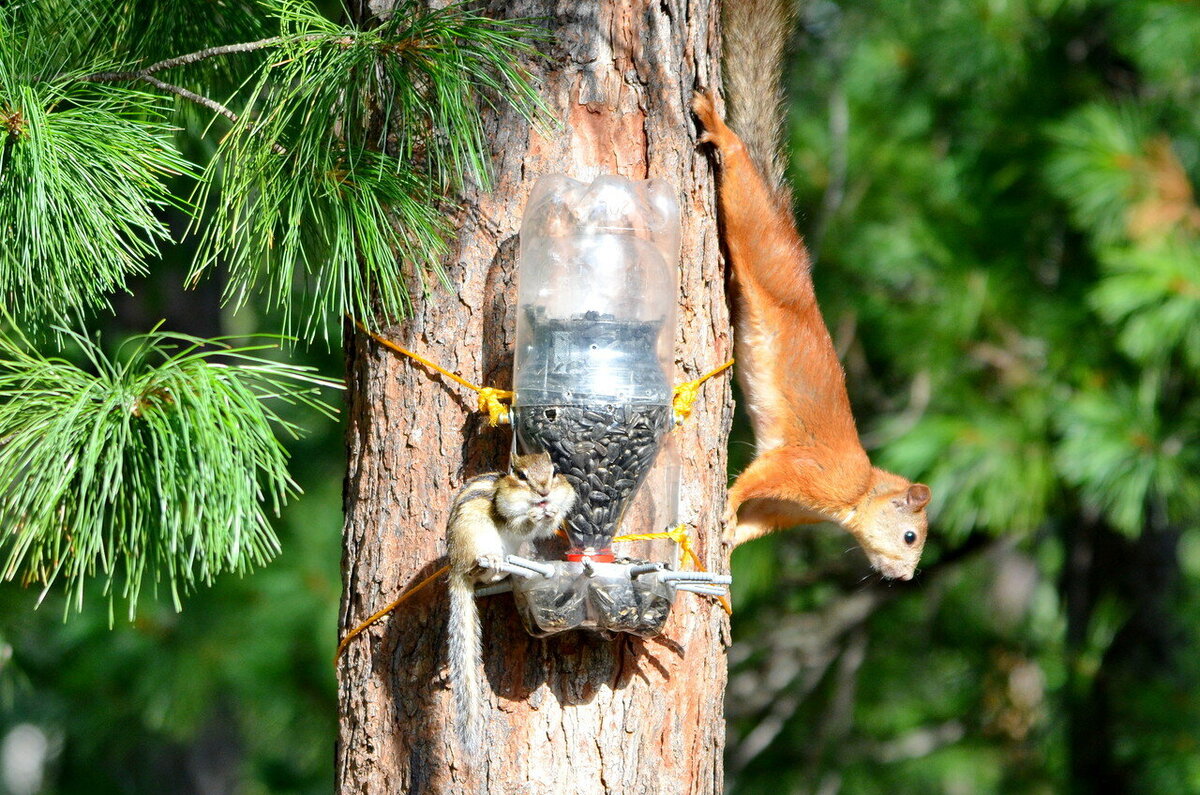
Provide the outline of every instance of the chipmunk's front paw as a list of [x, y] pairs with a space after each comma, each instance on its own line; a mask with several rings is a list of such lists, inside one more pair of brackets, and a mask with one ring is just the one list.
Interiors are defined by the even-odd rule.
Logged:
[[496, 582], [507, 576], [506, 565], [503, 556], [492, 554], [478, 556], [475, 562], [477, 573], [477, 580], [482, 583]]

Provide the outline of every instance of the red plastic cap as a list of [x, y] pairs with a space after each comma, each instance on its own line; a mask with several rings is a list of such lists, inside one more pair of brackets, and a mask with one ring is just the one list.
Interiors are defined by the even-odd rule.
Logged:
[[581, 562], [586, 559], [596, 562], [608, 563], [614, 562], [615, 557], [610, 547], [601, 550], [597, 550], [593, 548], [585, 548], [583, 549], [575, 548], [568, 551], [565, 555], [566, 560], [572, 562]]

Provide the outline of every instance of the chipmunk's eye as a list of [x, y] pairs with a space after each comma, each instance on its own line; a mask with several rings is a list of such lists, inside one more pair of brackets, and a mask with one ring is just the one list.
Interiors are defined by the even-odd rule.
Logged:
[[528, 480], [527, 473], [523, 470], [516, 470], [514, 473], [519, 480], [524, 482]]
[[917, 539], [917, 535], [914, 531], [910, 530], [904, 533], [904, 540], [906, 544], [910, 545], [914, 544]]

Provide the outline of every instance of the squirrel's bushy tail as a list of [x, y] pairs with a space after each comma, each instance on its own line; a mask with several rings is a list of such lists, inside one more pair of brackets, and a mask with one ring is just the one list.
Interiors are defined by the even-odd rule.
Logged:
[[473, 584], [469, 579], [452, 574], [449, 581], [449, 634], [448, 645], [450, 681], [454, 697], [455, 726], [462, 748], [469, 760], [478, 759], [482, 742], [481, 690], [479, 676], [479, 666], [481, 658], [481, 631]]
[[724, 87], [728, 107], [727, 122], [739, 135], [771, 189], [778, 192], [783, 180], [783, 162], [781, 154], [781, 138], [784, 114], [781, 79], [785, 49], [792, 30], [795, 0], [725, 0], [722, 5]]

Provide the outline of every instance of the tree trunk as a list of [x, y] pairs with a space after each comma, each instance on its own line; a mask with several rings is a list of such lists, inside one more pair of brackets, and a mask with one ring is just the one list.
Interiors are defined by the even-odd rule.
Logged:
[[[610, 641], [583, 630], [535, 640], [520, 625], [509, 594], [482, 600], [488, 758], [470, 771], [457, 750], [446, 673], [446, 591], [443, 577], [351, 644], [339, 668], [340, 714], [337, 777], [341, 793], [460, 792], [533, 793], [712, 793], [721, 792], [728, 623], [720, 607], [705, 598], [681, 592], [663, 637], [646, 641], [625, 634]], [[506, 387], [511, 381], [519, 217], [536, 176], [559, 171], [584, 180], [605, 172], [636, 178], [660, 177], [677, 187], [683, 222], [675, 382], [690, 379], [727, 359], [732, 345], [715, 224], [712, 168], [697, 145], [688, 107], [693, 88], [718, 84], [717, 10], [712, 0], [590, 3], [515, 0], [491, 5], [493, 15], [546, 17], [553, 38], [541, 47], [550, 57], [527, 64], [541, 79], [542, 94], [563, 126], [540, 135], [504, 106], [486, 118], [494, 155], [496, 188], [462, 196], [458, 241], [448, 266], [453, 292], [435, 288], [412, 320], [386, 333], [399, 344], [422, 352], [475, 383]], [[467, 477], [503, 466], [510, 436], [508, 428], [489, 429], [474, 410], [474, 395], [358, 335], [347, 344], [349, 411], [342, 633], [443, 565], [445, 525], [451, 496]], [[708, 569], [726, 569], [718, 534], [726, 483], [726, 440], [732, 413], [728, 377], [706, 383], [692, 418], [673, 435], [680, 462], [680, 520], [687, 523]]]

